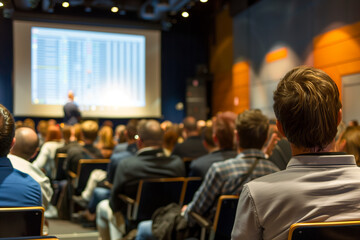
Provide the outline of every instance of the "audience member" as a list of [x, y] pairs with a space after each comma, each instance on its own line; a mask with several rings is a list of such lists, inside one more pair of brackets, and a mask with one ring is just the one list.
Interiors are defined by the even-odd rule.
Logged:
[[125, 151], [129, 151], [133, 153], [134, 153], [137, 151], [136, 142], [137, 128], [138, 120], [134, 119], [130, 119], [125, 127], [125, 129], [122, 134], [124, 136], [119, 136], [119, 140], [120, 138], [124, 138], [125, 142], [121, 142], [114, 147], [113, 154], [118, 153]]
[[201, 156], [207, 154], [207, 152], [202, 143], [202, 141], [197, 128], [197, 123], [195, 118], [190, 116], [184, 119], [183, 124], [184, 124], [183, 135], [185, 139], [182, 143], [175, 145], [172, 154], [177, 155], [182, 158], [188, 157], [189, 158], [196, 158]]
[[349, 126], [359, 126], [358, 120], [354, 119], [350, 121], [348, 125]]
[[44, 207], [47, 208], [52, 196], [53, 192], [50, 182], [49, 178], [37, 167], [28, 161], [37, 153], [39, 141], [36, 133], [32, 128], [24, 127], [16, 129], [15, 134], [15, 144], [10, 151], [8, 158], [10, 159], [12, 166], [16, 169], [20, 171], [28, 174], [36, 181], [40, 184], [42, 195], [42, 202]]
[[48, 128], [48, 122], [45, 120], [40, 120], [38, 124], [37, 125], [37, 131], [39, 139], [39, 147], [41, 148], [44, 142], [45, 142], [47, 130]]
[[11, 163], [7, 156], [11, 148], [15, 143], [15, 127], [14, 120], [11, 114], [4, 106], [0, 104], [0, 207], [15, 207], [38, 206], [42, 206], [42, 198], [40, 185], [32, 177], [25, 173], [13, 168]]
[[345, 130], [341, 135], [340, 139], [337, 142], [337, 150], [340, 151], [344, 152], [348, 154], [354, 155], [357, 165], [360, 166], [360, 126], [348, 126]]
[[35, 124], [34, 120], [31, 119], [31, 118], [28, 118], [24, 119], [23, 125], [24, 127], [28, 127], [35, 130]]
[[[190, 176], [199, 176], [204, 178], [208, 170], [213, 163], [225, 160], [227, 159], [234, 158], [237, 154], [234, 147], [234, 135], [236, 114], [232, 112], [226, 112], [218, 114], [214, 120], [212, 128], [207, 127], [204, 129], [213, 129], [211, 136], [209, 136], [217, 147], [214, 151], [209, 151], [210, 153], [192, 161], [190, 165]], [[209, 146], [209, 143], [205, 144]]]
[[103, 157], [99, 149], [96, 148], [93, 144], [97, 137], [98, 129], [98, 124], [94, 121], [88, 120], [81, 123], [81, 132], [82, 138], [84, 142], [84, 146], [78, 145], [73, 146], [68, 149], [67, 156], [64, 163], [65, 170], [66, 172], [69, 170], [77, 174], [78, 163], [80, 159], [94, 159], [103, 158]]
[[59, 127], [55, 125], [51, 125], [50, 127], [49, 125], [47, 132], [45, 142], [41, 148], [39, 153], [34, 162], [33, 163], [35, 166], [41, 169], [44, 169], [46, 174], [50, 179], [54, 179], [54, 178], [56, 174], [55, 157], [55, 153], [57, 149], [63, 146], [64, 146], [64, 142], [62, 141], [62, 137], [60, 128]]
[[77, 105], [75, 104], [74, 99], [74, 95], [73, 91], [70, 90], [68, 93], [68, 102], [64, 105], [63, 109], [64, 113], [64, 123], [68, 125], [73, 125], [80, 122], [81, 118], [81, 114], [79, 109]]
[[95, 145], [100, 151], [104, 159], [105, 158], [110, 158], [110, 155], [111, 157], [115, 145], [113, 139], [113, 131], [111, 127], [107, 126], [103, 126], [99, 131], [98, 136], [98, 140]]
[[277, 120], [277, 125], [280, 133], [286, 136], [291, 145], [293, 156], [290, 160], [285, 170], [257, 179], [245, 185], [240, 197], [235, 221], [232, 234], [232, 239], [287, 239], [291, 224], [299, 222], [317, 222], [358, 219], [359, 215], [360, 176], [360, 170], [356, 164], [354, 156], [335, 152], [335, 137], [337, 130], [337, 125], [341, 122], [342, 114], [338, 88], [333, 80], [324, 72], [314, 68], [302, 66], [294, 69], [287, 73], [279, 83], [274, 93], [274, 110]]
[[[102, 200], [109, 198], [110, 193], [110, 189], [114, 179], [116, 169], [118, 164], [121, 160], [129, 157], [135, 154], [137, 149], [135, 137], [137, 134], [137, 128], [138, 120], [130, 120], [127, 125], [126, 128], [125, 136], [127, 140], [128, 146], [125, 151], [116, 153], [114, 152], [110, 158], [110, 163], [109, 163], [107, 171], [104, 171], [99, 169], [92, 171], [88, 180], [86, 186], [84, 190], [80, 196], [73, 196], [73, 200], [81, 206], [87, 210], [83, 214], [85, 218], [90, 221], [94, 220], [95, 216], [96, 207], [98, 203]], [[99, 183], [103, 181], [102, 187], [98, 187]]]
[[19, 120], [15, 122], [15, 129], [19, 128], [24, 126], [23, 121]]
[[[125, 151], [127, 146], [125, 135], [126, 126], [122, 124], [121, 124], [117, 126], [116, 125], [114, 137], [114, 141], [119, 152], [121, 151]], [[114, 150], [115, 152], [115, 149]]]
[[[195, 221], [191, 218], [190, 213], [192, 211], [210, 220], [214, 218], [219, 196], [224, 195], [239, 195], [243, 187], [243, 184], [253, 179], [275, 172], [279, 170], [273, 163], [265, 159], [265, 155], [261, 150], [267, 138], [269, 124], [267, 117], [262, 114], [259, 110], [250, 110], [239, 114], [236, 120], [237, 140], [237, 150], [239, 154], [235, 158], [212, 164], [206, 175], [204, 180], [191, 201], [188, 206], [184, 206], [182, 210], [189, 226], [195, 225]], [[137, 239], [152, 239], [152, 221], [143, 221], [138, 227], [138, 232]]]
[[276, 125], [276, 120], [271, 120], [270, 123], [269, 140], [266, 147], [264, 150], [264, 152], [269, 155], [268, 159], [276, 165], [280, 170], [284, 170], [286, 167], [292, 155], [290, 144], [285, 137], [282, 136], [279, 132]]
[[98, 204], [96, 219], [99, 232], [103, 240], [110, 239], [120, 239], [125, 232], [125, 224], [124, 219], [126, 204], [120, 201], [118, 197], [119, 194], [125, 194], [134, 198], [136, 194], [139, 180], [148, 178], [173, 177], [185, 176], [185, 170], [183, 161], [176, 156], [166, 157], [163, 152], [162, 147], [163, 133], [159, 123], [154, 120], [144, 120], [139, 126], [138, 130], [139, 138], [137, 142], [139, 150], [135, 156], [122, 160], [117, 167], [113, 187], [111, 193], [110, 200], [103, 200]]
[[[77, 133], [76, 134], [74, 129], [73, 129], [75, 125], [74, 126], [66, 125], [62, 128], [62, 134], [64, 142], [64, 146], [57, 149], [55, 155], [59, 153], [67, 153], [68, 149], [69, 149], [74, 146], [78, 146], [79, 144], [76, 139], [80, 139], [81, 130]], [[71, 136], [75, 135], [74, 136], [74, 137]]]
[[164, 152], [166, 156], [170, 156], [175, 146], [178, 141], [178, 136], [179, 138], [178, 131], [178, 125], [176, 124], [174, 124], [170, 126], [164, 131], [163, 144], [163, 146]]

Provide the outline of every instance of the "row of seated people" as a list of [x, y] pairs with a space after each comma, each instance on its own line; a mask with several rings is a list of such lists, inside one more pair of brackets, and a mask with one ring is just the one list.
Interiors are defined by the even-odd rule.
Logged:
[[[250, 215], [254, 217], [253, 221], [259, 221], [259, 216], [253, 212], [248, 199], [251, 194], [249, 187], [257, 190], [256, 185], [259, 181], [249, 181], [270, 173], [269, 178], [260, 178], [274, 180], [272, 176], [282, 176], [287, 170], [280, 174], [271, 174], [280, 170], [273, 162], [266, 159], [263, 149], [268, 135], [269, 124], [267, 118], [258, 110], [249, 110], [238, 115], [235, 122], [237, 155], [227, 160], [213, 163], [205, 173], [204, 180], [188, 206], [184, 206], [182, 212], [189, 227], [194, 226], [194, 220], [190, 213], [194, 212], [209, 219], [213, 219], [217, 201], [220, 195], [229, 194], [239, 195], [245, 183], [250, 182], [245, 188], [246, 195], [242, 194], [239, 201], [238, 215], [234, 229], [234, 238], [248, 234], [247, 229], [241, 228], [239, 224], [245, 225], [252, 230], [251, 234], [268, 234], [267, 231], [263, 233], [257, 228], [269, 223], [258, 222], [251, 225], [251, 218], [248, 223], [244, 219]], [[125, 194], [133, 198], [135, 197], [138, 183], [140, 179], [160, 177], [167, 177], [186, 176], [184, 162], [176, 155], [167, 155], [161, 150], [163, 138], [160, 124], [152, 119], [139, 124], [137, 144], [139, 149], [136, 155], [120, 160], [116, 168], [109, 199], [101, 201], [97, 207], [97, 226], [103, 239], [120, 239], [126, 232], [126, 206], [119, 198], [119, 194]], [[157, 234], [153, 232], [152, 222], [141, 222], [138, 228], [137, 239], [150, 238]], [[337, 144], [337, 150], [350, 150], [351, 140], [344, 140], [353, 131], [359, 131], [359, 127], [350, 127], [345, 130]], [[181, 147], [186, 144], [179, 144], [174, 147], [173, 153], [182, 154]], [[336, 125], [341, 121], [341, 116], [340, 116], [335, 125], [335, 132], [332, 126], [330, 139], [336, 132]], [[280, 132], [287, 136], [292, 134], [286, 132], [278, 122]], [[288, 223], [282, 226], [283, 231], [281, 235], [287, 233]], [[274, 149], [279, 145], [269, 143], [267, 148]], [[191, 132], [184, 142], [188, 139], [193, 140]], [[296, 157], [297, 161], [302, 161], [302, 157]], [[292, 150], [302, 150], [292, 146]], [[224, 119], [220, 113], [218, 119]], [[279, 233], [274, 229], [274, 236]], [[300, 125], [298, 131], [303, 131]], [[241, 216], [242, 211], [247, 214]], [[214, 124], [214, 130], [216, 125], [217, 118]], [[330, 146], [334, 149], [335, 143]], [[190, 146], [195, 145], [194, 141]], [[339, 107], [335, 103], [334, 107]], [[290, 142], [294, 140], [290, 137]], [[266, 201], [261, 205], [266, 205]], [[184, 130], [186, 125], [184, 121]]]

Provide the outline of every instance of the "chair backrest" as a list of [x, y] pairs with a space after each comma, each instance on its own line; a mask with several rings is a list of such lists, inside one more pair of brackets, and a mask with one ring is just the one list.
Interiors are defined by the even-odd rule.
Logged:
[[55, 157], [56, 173], [55, 180], [61, 180], [66, 179], [66, 172], [64, 170], [63, 166], [64, 162], [67, 157], [67, 154], [65, 153], [57, 153]]
[[190, 157], [183, 157], [182, 159], [184, 163], [186, 174], [186, 176], [188, 176], [190, 171], [190, 166], [191, 162], [196, 158]]
[[178, 178], [166, 178], [152, 179], [140, 180], [135, 204], [133, 214], [133, 219], [138, 221], [151, 219], [153, 212], [160, 207], [165, 206], [173, 202], [180, 203], [181, 194], [184, 182], [183, 176]]
[[219, 197], [217, 208], [212, 228], [210, 234], [210, 239], [217, 239], [222, 240], [231, 239], [231, 234], [236, 214], [236, 210], [238, 202], [239, 196], [235, 195], [223, 195]]
[[360, 221], [345, 221], [341, 222], [325, 222], [303, 223], [298, 223], [291, 225], [288, 237], [288, 240], [316, 240], [339, 240], [337, 239], [346, 240], [354, 240], [360, 238]]
[[181, 198], [180, 206], [181, 205], [185, 205], [191, 202], [192, 199], [195, 193], [198, 189], [200, 186], [202, 182], [202, 178], [198, 177], [186, 177], [184, 181], [183, 192]]
[[75, 192], [75, 194], [79, 194], [84, 190], [90, 175], [93, 170], [98, 169], [106, 170], [108, 165], [110, 161], [110, 159], [80, 159], [78, 164], [77, 175], [77, 182]]
[[43, 223], [44, 215], [44, 207], [6, 207], [4, 208], [0, 208], [0, 238], [18, 237], [29, 236], [41, 236], [42, 234]]

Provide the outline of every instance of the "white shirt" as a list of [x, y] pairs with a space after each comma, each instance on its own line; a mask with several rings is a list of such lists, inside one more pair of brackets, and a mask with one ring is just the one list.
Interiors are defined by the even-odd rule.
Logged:
[[31, 176], [35, 181], [39, 183], [40, 187], [41, 187], [43, 204], [46, 209], [47, 206], [50, 201], [53, 194], [53, 190], [52, 190], [49, 178], [37, 167], [32, 164], [28, 161], [15, 155], [9, 154], [8, 157], [10, 160], [13, 167], [14, 168]]
[[50, 141], [49, 142], [45, 142], [42, 146], [39, 154], [35, 160], [32, 164], [36, 166], [41, 169], [44, 168], [46, 172], [46, 175], [52, 177], [50, 178], [55, 178], [56, 173], [55, 158], [55, 154], [57, 149], [62, 147], [64, 146], [64, 142]]

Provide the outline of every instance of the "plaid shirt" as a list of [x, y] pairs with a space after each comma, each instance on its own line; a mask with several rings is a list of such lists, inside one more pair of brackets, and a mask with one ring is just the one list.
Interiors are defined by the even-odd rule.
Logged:
[[[185, 216], [191, 226], [194, 223], [192, 219], [188, 217], [189, 211], [193, 211], [210, 220], [213, 220], [216, 210], [218, 198], [222, 195], [240, 195], [243, 185], [253, 179], [272, 173], [279, 171], [278, 167], [271, 162], [265, 159], [263, 152], [257, 149], [248, 149], [237, 155], [236, 158], [231, 159], [221, 162], [214, 163], [208, 171], [203, 182], [186, 209]], [[252, 173], [244, 183], [240, 185], [241, 180], [248, 172], [257, 158], [261, 158]]]

